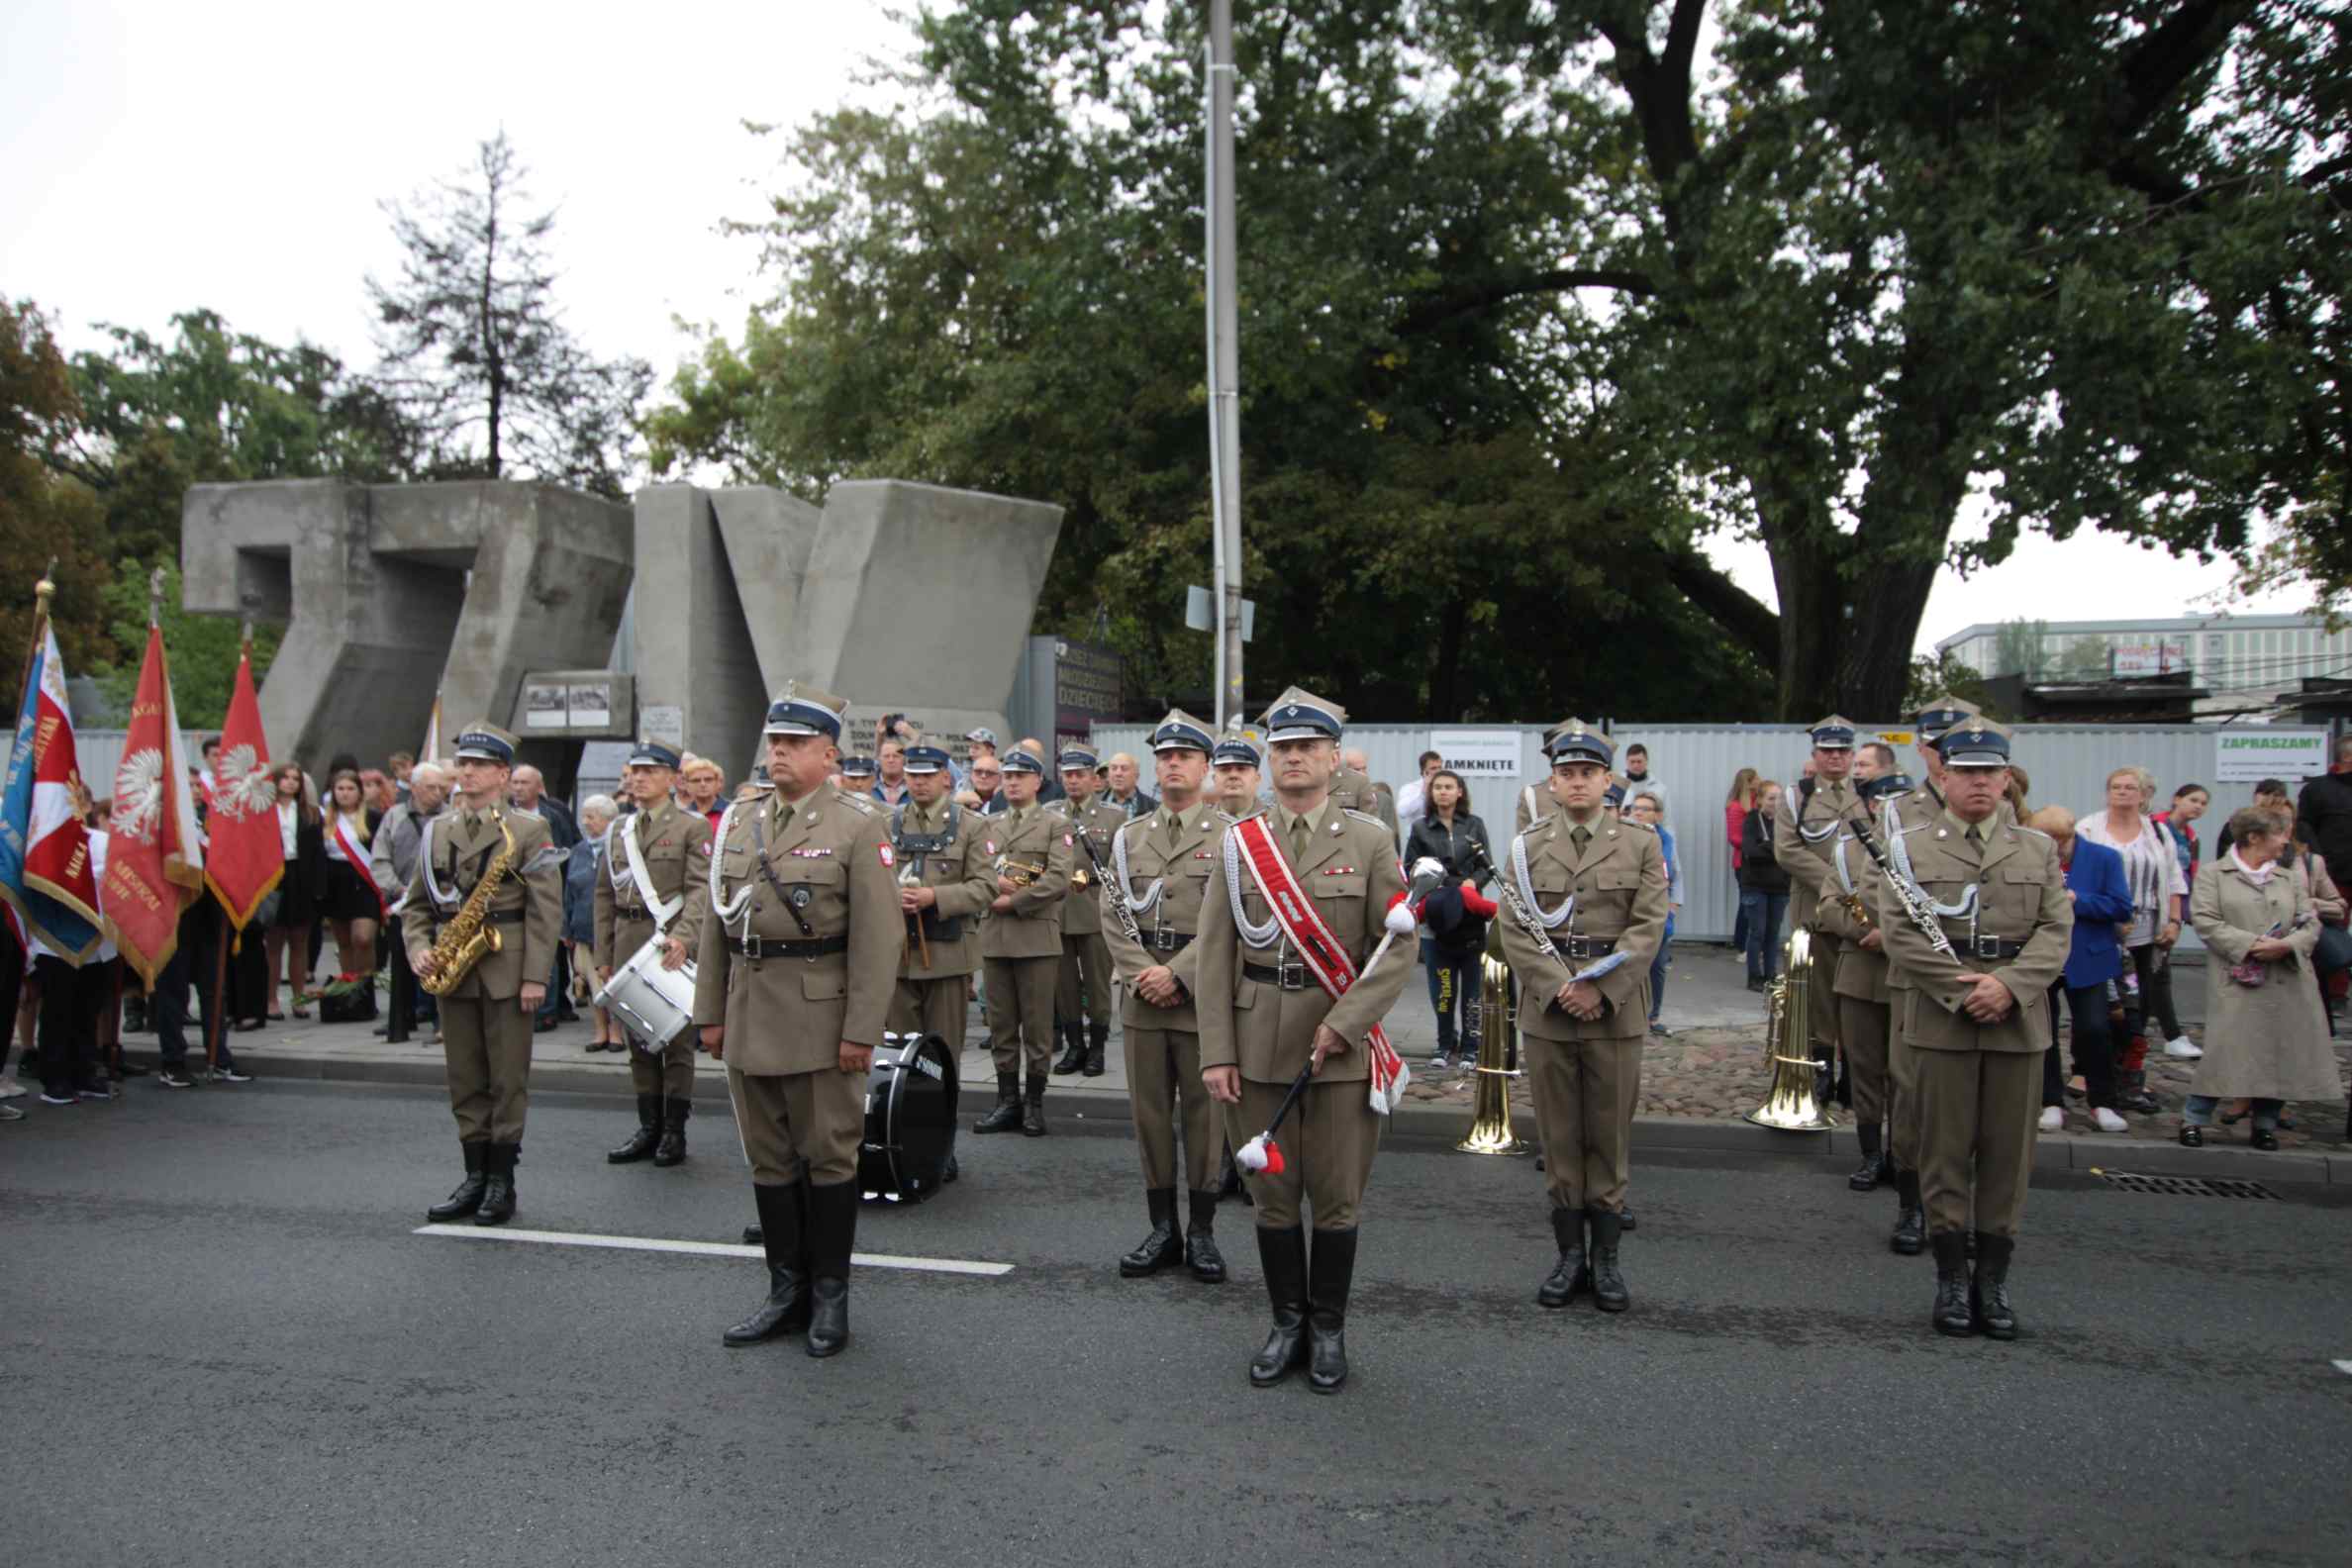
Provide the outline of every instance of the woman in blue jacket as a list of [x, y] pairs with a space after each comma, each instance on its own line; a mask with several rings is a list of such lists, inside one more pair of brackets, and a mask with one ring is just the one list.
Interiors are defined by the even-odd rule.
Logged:
[[[2033, 814], [2027, 825], [2049, 835], [2057, 845], [2075, 918], [2069, 956], [2060, 978], [2051, 985], [2051, 1018], [2057, 1019], [2061, 995], [2072, 1024], [2074, 1067], [2085, 1079], [2087, 1100], [2095, 1123], [2102, 1131], [2124, 1132], [2129, 1126], [2116, 1109], [2116, 1088], [2107, 995], [2107, 984], [2121, 973], [2124, 961], [2117, 929], [2131, 922], [2134, 905], [2119, 852], [2075, 834], [2073, 813], [2052, 805]], [[2045, 1054], [2041, 1131], [2058, 1133], [2064, 1127], [2063, 1077], [2055, 1039]]]

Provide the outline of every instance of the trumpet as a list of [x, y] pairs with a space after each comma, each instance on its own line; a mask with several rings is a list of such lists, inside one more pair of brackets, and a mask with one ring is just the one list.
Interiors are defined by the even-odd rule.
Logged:
[[1030, 887], [1044, 875], [1047, 866], [1042, 862], [1031, 863], [1013, 859], [1009, 856], [999, 855], [994, 868], [999, 876], [1013, 882], [1017, 888]]

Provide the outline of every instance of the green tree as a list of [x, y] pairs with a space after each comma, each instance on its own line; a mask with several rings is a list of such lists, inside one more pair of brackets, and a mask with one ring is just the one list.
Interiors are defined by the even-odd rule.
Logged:
[[[94, 671], [109, 705], [127, 714], [135, 697], [147, 641], [151, 572], [158, 564], [164, 573], [162, 600], [156, 621], [164, 639], [178, 717], [183, 729], [218, 729], [224, 723], [242, 647], [243, 628], [238, 621], [223, 616], [192, 614], [181, 609], [181, 576], [177, 558], [161, 557], [154, 561], [122, 560], [103, 596], [111, 637], [123, 654], [116, 663]], [[264, 678], [282, 637], [282, 628], [267, 624], [255, 625], [252, 654], [255, 684]]]
[[1932, 656], [1918, 655], [1911, 660], [1901, 712], [1908, 717], [1941, 696], [1953, 696], [1975, 704], [1986, 716], [2006, 723], [2009, 717], [1993, 699], [1984, 676], [1955, 652], [1947, 651]]
[[2029, 683], [2041, 679], [2048, 664], [2048, 625], [2046, 621], [2017, 619], [2002, 623], [1997, 632], [1994, 670], [1995, 674], [2023, 676]]
[[[1259, 8], [1245, 18], [1246, 120], [1240, 158], [1245, 589], [1260, 605], [1249, 663], [1260, 698], [1293, 679], [1329, 691], [1360, 713], [1447, 720], [1546, 712], [1563, 701], [1653, 720], [1752, 710], [1767, 687], [1762, 665], [1675, 589], [1693, 563], [1691, 504], [1672, 474], [1616, 445], [1571, 351], [1589, 333], [1555, 300], [1533, 295], [1484, 311], [1454, 310], [1444, 278], [1537, 265], [1551, 244], [1549, 211], [1569, 198], [1549, 129], [1519, 114], [1512, 82], [1474, 58], [1438, 71], [1413, 41], [1421, 13], [1332, 5]], [[920, 57], [897, 81], [926, 112], [839, 111], [791, 136], [792, 179], [759, 234], [776, 293], [734, 341], [713, 338], [646, 422], [655, 472], [693, 461], [815, 496], [841, 476], [889, 475], [1051, 499], [1067, 511], [1037, 624], [1078, 636], [1101, 616], [1155, 699], [1207, 700], [1209, 639], [1180, 626], [1186, 584], [1206, 581], [1209, 546], [1200, 204], [1200, 24], [1193, 7], [982, 3], [915, 21]]]
[[554, 213], [526, 214], [525, 169], [503, 132], [479, 146], [474, 166], [460, 183], [444, 183], [408, 205], [384, 204], [403, 254], [400, 273], [390, 284], [368, 277], [366, 287], [377, 317], [378, 387], [431, 441], [433, 474], [444, 477], [529, 477], [567, 484], [615, 497], [623, 495], [637, 409], [652, 379], [649, 366], [636, 358], [596, 360], [563, 324], [553, 300], [555, 279], [546, 249]]
[[91, 490], [56, 469], [50, 459], [81, 417], [67, 365], [47, 319], [32, 302], [0, 303], [0, 679], [13, 705], [24, 681], [38, 582], [53, 557], [56, 589], [50, 615], [69, 673], [87, 673], [116, 653], [106, 626], [103, 598], [109, 579], [102, 509]]

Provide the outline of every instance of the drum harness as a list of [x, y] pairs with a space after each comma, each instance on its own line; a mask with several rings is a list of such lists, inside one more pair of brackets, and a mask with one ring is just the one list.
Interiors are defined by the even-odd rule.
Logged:
[[[909, 861], [910, 867], [918, 877], [926, 876], [928, 856], [947, 853], [954, 845], [959, 832], [961, 809], [952, 801], [948, 801], [943, 831], [930, 834], [907, 834], [904, 829], [906, 806], [902, 803], [893, 810], [890, 826], [892, 839], [897, 853]], [[929, 937], [944, 942], [960, 941], [963, 935], [963, 917], [939, 918], [934, 909], [922, 912], [917, 918], [926, 921], [925, 931]]]

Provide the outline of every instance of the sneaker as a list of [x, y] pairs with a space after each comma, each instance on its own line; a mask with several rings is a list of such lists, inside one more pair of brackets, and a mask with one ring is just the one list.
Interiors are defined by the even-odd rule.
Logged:
[[1648, 1026], [1648, 1033], [1652, 1036], [1662, 1038], [1670, 1037], [1671, 1030], [1660, 1023], [1653, 1021]]
[[2129, 1130], [2129, 1125], [2124, 1118], [2111, 1109], [2105, 1107], [2099, 1107], [2094, 1110], [2094, 1119], [2100, 1130], [2111, 1133], [2123, 1132]]
[[158, 1086], [169, 1089], [185, 1089], [193, 1086], [192, 1081], [181, 1068], [170, 1065], [163, 1065], [158, 1068], [155, 1074]]
[[1432, 1054], [1427, 1063], [1427, 1069], [1433, 1072], [1448, 1070], [1452, 1064], [1450, 1056], [1441, 1050]]
[[252, 1081], [252, 1076], [242, 1072], [234, 1063], [223, 1063], [214, 1070], [214, 1076], [220, 1080], [231, 1083], [245, 1083]]
[[112, 1101], [116, 1096], [116, 1092], [110, 1084], [99, 1084], [83, 1088], [76, 1092], [77, 1099], [85, 1101]]
[[0, 1105], [0, 1123], [16, 1122], [25, 1120], [26, 1113], [19, 1109], [12, 1106]]
[[14, 1099], [24, 1097], [28, 1092], [20, 1082], [12, 1075], [0, 1075], [0, 1100]]
[[55, 1107], [69, 1107], [77, 1104], [77, 1097], [71, 1093], [56, 1095], [44, 1088], [40, 1095], [41, 1103]]
[[2044, 1108], [2039, 1119], [2039, 1130], [2045, 1133], [2056, 1133], [2063, 1130], [2064, 1123], [2064, 1114], [2062, 1108], [2053, 1106]]
[[2163, 1048], [2165, 1055], [2185, 1059], [2199, 1059], [2204, 1055], [2203, 1048], [2184, 1035], [2167, 1040]]

